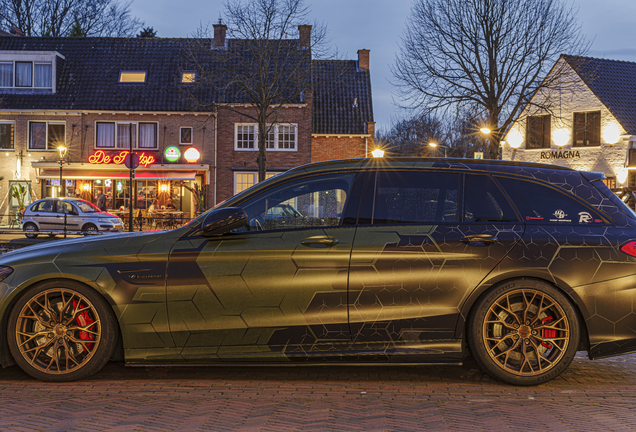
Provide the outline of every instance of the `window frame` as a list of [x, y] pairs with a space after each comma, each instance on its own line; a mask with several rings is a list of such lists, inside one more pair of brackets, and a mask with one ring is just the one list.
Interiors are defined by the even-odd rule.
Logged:
[[[525, 147], [527, 149], [547, 149], [551, 148], [551, 115], [547, 114], [543, 115], [526, 116], [526, 124]], [[541, 127], [542, 129], [541, 134], [542, 142], [540, 146], [530, 145], [530, 135], [531, 137], [530, 128], [530, 119], [541, 119]], [[547, 124], [547, 131], [546, 128], [546, 122]]]
[[[572, 113], [572, 147], [583, 148], [597, 147], [601, 146], [602, 140], [601, 132], [602, 128], [602, 114], [601, 110], [597, 110], [593, 111], [577, 111]], [[597, 133], [598, 141], [597, 143], [589, 144], [585, 144], [588, 139], [588, 115], [598, 114], [598, 129]], [[584, 115], [584, 127], [582, 131], [583, 135], [583, 144], [577, 144], [577, 127], [576, 116], [579, 115]]]
[[[180, 83], [183, 84], [195, 84], [196, 82], [197, 76], [197, 72], [195, 71], [181, 71], [181, 76]], [[186, 75], [192, 75], [193, 77], [191, 81], [188, 81], [184, 80], [184, 79]]]
[[[93, 148], [94, 150], [113, 151], [120, 151], [129, 149], [129, 146], [123, 147], [118, 147], [118, 129], [120, 125], [125, 125], [127, 128], [129, 124], [133, 124], [135, 128], [134, 131], [134, 139], [133, 150], [150, 151], [158, 151], [159, 131], [159, 121], [120, 121], [116, 120], [110, 121], [100, 121], [96, 120], [94, 123], [94, 135]], [[114, 147], [107, 147], [97, 146], [98, 123], [107, 124], [105, 123], [115, 124]], [[156, 128], [155, 131], [155, 147], [139, 147], [139, 124], [154, 124]]]
[[[67, 130], [66, 125], [66, 121], [35, 120], [28, 120], [28, 138], [27, 149], [30, 151], [45, 151], [50, 152], [57, 151], [57, 147], [49, 148], [49, 124], [58, 125], [64, 125], [64, 141], [62, 145], [66, 146], [66, 134]], [[45, 148], [36, 148], [32, 147], [32, 123], [46, 123], [45, 136]]]
[[[266, 139], [266, 151], [279, 152], [298, 152], [298, 139], [299, 141], [298, 132], [299, 128], [297, 123], [274, 123], [269, 130], [268, 135], [273, 135], [274, 139], [273, 144], [270, 139]], [[234, 132], [234, 151], [258, 151], [259, 130], [257, 123], [235, 123]], [[254, 147], [238, 147], [238, 132], [239, 126], [252, 126], [254, 129]], [[286, 127], [293, 127], [294, 135], [293, 148], [287, 148], [281, 147], [281, 143], [279, 141], [279, 126]], [[272, 143], [272, 147], [270, 147], [270, 143]]]
[[[53, 82], [55, 78], [53, 63], [53, 61], [29, 60], [23, 60], [0, 60], [0, 63], [5, 64], [11, 64], [12, 74], [11, 86], [0, 86], [3, 89], [48, 89], [53, 90], [54, 87]], [[51, 69], [51, 79], [48, 86], [35, 86], [35, 65], [48, 65]], [[16, 69], [18, 63], [27, 63], [31, 64], [31, 85], [17, 85], [17, 73]]]
[[3, 125], [8, 125], [12, 128], [11, 139], [10, 137], [11, 143], [11, 147], [9, 148], [4, 148], [0, 147], [0, 150], [5, 151], [14, 151], [15, 149], [15, 121], [4, 120], [0, 120], [0, 127]]
[[[179, 132], [179, 145], [193, 145], [193, 140], [194, 142], [193, 135], [193, 127], [185, 127], [181, 126]], [[190, 129], [190, 136], [191, 142], [188, 143], [182, 142], [182, 130], [185, 129]]]
[[[258, 183], [258, 171], [234, 171], [233, 178], [233, 186], [234, 196], [250, 188]], [[253, 183], [241, 190], [237, 190], [238, 180], [237, 178], [239, 174], [253, 174]], [[266, 171], [266, 180], [277, 175], [283, 173], [280, 171]]]

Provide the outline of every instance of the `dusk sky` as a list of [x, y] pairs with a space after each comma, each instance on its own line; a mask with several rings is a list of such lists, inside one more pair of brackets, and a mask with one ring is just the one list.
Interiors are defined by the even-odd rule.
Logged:
[[[412, 4], [412, 0], [322, 0], [308, 1], [314, 18], [327, 24], [330, 38], [346, 59], [357, 59], [357, 49], [370, 49], [370, 62], [375, 120], [378, 128], [389, 128], [392, 119], [399, 117], [399, 111], [393, 102], [392, 76], [389, 67], [394, 61], [401, 35]], [[636, 14], [636, 3], [632, 0], [576, 0], [572, 3], [579, 9], [578, 18], [586, 38], [595, 40], [588, 54], [593, 57], [630, 61], [636, 61], [636, 46], [633, 27], [633, 18]], [[134, 0], [131, 7], [133, 14], [157, 31], [159, 37], [187, 37], [201, 24], [216, 23], [223, 8], [223, 1], [217, 0]]]

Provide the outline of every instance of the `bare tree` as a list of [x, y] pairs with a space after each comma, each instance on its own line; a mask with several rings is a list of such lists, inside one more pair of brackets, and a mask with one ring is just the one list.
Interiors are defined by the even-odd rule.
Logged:
[[550, 71], [561, 53], [583, 54], [589, 46], [582, 35], [576, 20], [576, 10], [561, 0], [415, 0], [395, 63], [392, 69], [403, 106], [416, 109], [421, 112], [460, 115], [466, 110], [477, 109], [491, 131], [488, 157], [496, 158], [502, 132], [506, 130], [527, 104], [541, 104], [540, 108], [550, 112], [552, 106], [550, 97], [531, 99], [534, 94], [555, 87], [564, 88], [566, 69]]
[[[184, 70], [196, 70], [196, 82], [185, 88], [186, 95], [196, 107], [211, 110], [230, 110], [258, 124], [258, 161], [259, 181], [265, 180], [267, 159], [266, 148], [268, 135], [279, 119], [279, 115], [286, 104], [304, 103], [304, 92], [312, 88], [311, 60], [313, 55], [319, 56], [331, 51], [326, 38], [326, 26], [316, 22], [311, 26], [307, 26], [305, 36], [299, 34], [299, 26], [307, 23], [310, 10], [302, 0], [230, 0], [225, 3], [225, 20], [230, 38], [224, 47], [210, 47], [210, 40], [200, 38], [210, 35], [209, 27], [202, 27], [194, 34], [196, 38], [185, 53]], [[305, 41], [301, 38], [309, 35], [311, 29], [311, 38]]]
[[92, 36], [133, 37], [143, 23], [137, 18], [132, 16], [130, 12], [130, 3], [120, 3], [116, 0], [0, 0], [0, 25], [6, 28], [18, 27], [24, 36], [58, 36], [79, 35]]

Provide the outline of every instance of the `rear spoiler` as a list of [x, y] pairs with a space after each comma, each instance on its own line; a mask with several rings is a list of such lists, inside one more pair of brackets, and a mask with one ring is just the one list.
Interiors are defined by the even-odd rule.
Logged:
[[591, 183], [597, 181], [606, 179], [606, 177], [604, 173], [596, 172], [588, 172], [580, 171], [581, 175], [587, 180]]

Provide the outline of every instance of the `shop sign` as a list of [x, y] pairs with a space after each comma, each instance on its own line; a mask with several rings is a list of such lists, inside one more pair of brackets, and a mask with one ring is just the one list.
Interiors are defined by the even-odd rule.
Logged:
[[540, 153], [540, 159], [567, 159], [580, 158], [579, 151], [544, 151]]
[[194, 163], [198, 161], [200, 157], [200, 153], [196, 148], [192, 147], [186, 150], [184, 154], [184, 159], [185, 157], [186, 161], [190, 163]]
[[169, 161], [170, 162], [174, 162], [178, 161], [181, 155], [180, 149], [174, 146], [170, 146], [165, 149], [164, 154], [165, 159]]
[[[103, 150], [99, 150], [88, 157], [88, 162], [92, 164], [123, 164], [125, 160], [129, 153], [129, 151], [122, 151], [114, 155], [110, 154], [106, 154]], [[144, 151], [140, 154], [136, 153], [139, 157], [139, 165], [147, 166], [155, 163], [156, 159], [154, 155], [146, 155]]]

